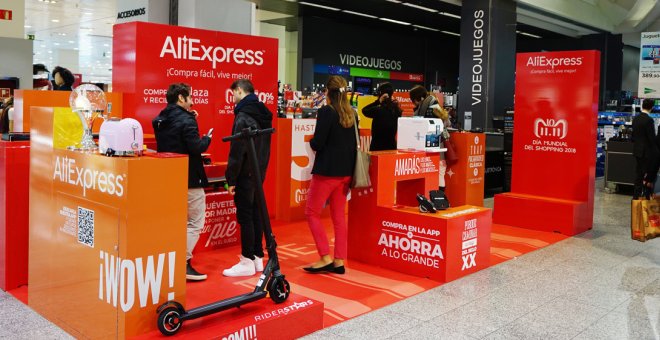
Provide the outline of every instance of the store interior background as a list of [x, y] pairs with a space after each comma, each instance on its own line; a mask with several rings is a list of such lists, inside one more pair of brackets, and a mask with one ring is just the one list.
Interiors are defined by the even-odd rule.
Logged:
[[[255, 0], [250, 3], [242, 0], [217, 1], [217, 10], [207, 19], [199, 13], [186, 13], [209, 0], [178, 0], [179, 25], [274, 37], [280, 39], [280, 81], [302, 88], [302, 59], [313, 58], [315, 63], [338, 63], [339, 53], [361, 55], [402, 60], [404, 72], [425, 74], [426, 83], [443, 83], [447, 91], [457, 91], [460, 17], [460, 0], [420, 0], [407, 2], [429, 8], [432, 12], [387, 0], [339, 1], [311, 0], [307, 2], [276, 0]], [[637, 61], [639, 54], [639, 32], [660, 30], [660, 6], [654, 1], [612, 0], [522, 0], [517, 3], [517, 28], [516, 50], [520, 52], [587, 49], [598, 49], [603, 55], [604, 91], [629, 90], [635, 92], [637, 88]], [[33, 63], [43, 63], [50, 69], [60, 64], [83, 76], [83, 80], [98, 83], [111, 83], [112, 25], [117, 22], [117, 9], [123, 0], [25, 0], [25, 21], [21, 32], [4, 32], [1, 36], [33, 36]], [[14, 69], [13, 65], [3, 62], [0, 68], [0, 75]], [[310, 6], [302, 3], [322, 4], [342, 11]], [[404, 25], [377, 19], [387, 18], [412, 24]], [[245, 19], [245, 12], [254, 17], [254, 22]], [[0, 0], [0, 6], [16, 0]], [[169, 20], [164, 12], [163, 21]]]
[[[461, 1], [457, 0], [333, 0], [252, 0], [143, 0], [139, 1], [117, 0], [0, 0], [0, 8], [14, 8], [14, 18], [26, 17], [23, 25], [15, 21], [12, 26], [0, 19], [0, 46], [10, 46], [14, 48], [0, 48], [0, 77], [19, 75], [21, 88], [31, 88], [30, 64], [43, 63], [51, 70], [59, 65], [81, 74], [83, 82], [106, 84], [105, 89], [112, 92], [112, 26], [132, 19], [117, 19], [120, 11], [147, 6], [149, 21], [214, 30], [272, 37], [279, 39], [278, 78], [282, 84], [291, 84], [294, 90], [311, 89], [325, 82], [328, 75], [313, 72], [316, 65], [342, 65], [341, 54], [400, 61], [402, 66], [400, 72], [423, 75], [425, 87], [441, 86], [443, 92], [457, 93], [460, 98], [459, 76], [461, 17]], [[630, 110], [630, 96], [636, 96], [638, 85], [640, 31], [660, 31], [660, 3], [649, 0], [520, 0], [515, 3], [516, 30], [515, 41], [504, 41], [518, 52], [531, 52], [593, 49], [601, 52], [601, 78], [599, 111], [617, 111]], [[502, 129], [503, 116], [512, 104], [514, 83], [510, 77], [496, 85], [495, 101], [501, 101], [488, 115], [501, 123], [492, 125], [493, 129]], [[512, 59], [510, 63], [497, 63], [497, 74], [515, 74], [515, 64]], [[417, 83], [409, 81], [392, 81], [396, 89], [407, 90]], [[503, 143], [499, 137], [492, 145], [501, 150]], [[371, 85], [374, 89], [384, 79], [373, 79]], [[490, 185], [487, 178], [487, 187], [502, 188], [506, 191], [506, 185]], [[502, 165], [490, 166], [492, 171], [502, 171]], [[493, 0], [495, 5], [507, 3], [512, 0]], [[597, 174], [602, 177], [605, 165], [601, 164]], [[599, 158], [604, 164], [604, 152], [599, 148]]]

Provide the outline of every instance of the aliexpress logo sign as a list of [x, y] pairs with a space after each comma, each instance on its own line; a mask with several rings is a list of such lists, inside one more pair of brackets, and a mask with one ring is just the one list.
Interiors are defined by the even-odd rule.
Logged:
[[244, 50], [245, 49], [218, 46], [206, 45], [202, 44], [200, 39], [189, 38], [185, 36], [179, 37], [174, 40], [171, 36], [167, 36], [163, 44], [160, 54], [160, 58], [164, 58], [167, 54], [176, 59], [207, 61], [212, 62], [214, 70], [219, 63], [231, 63], [262, 66], [265, 59], [263, 59], [264, 51]]

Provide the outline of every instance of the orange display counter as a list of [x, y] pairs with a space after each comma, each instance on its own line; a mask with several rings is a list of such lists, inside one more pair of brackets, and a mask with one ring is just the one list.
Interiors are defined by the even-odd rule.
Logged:
[[350, 259], [408, 274], [429, 278], [443, 282], [451, 281], [489, 266], [490, 254], [491, 210], [483, 207], [465, 205], [432, 214], [419, 212], [415, 194], [420, 193], [428, 197], [428, 192], [438, 188], [438, 174], [439, 154], [415, 153], [405, 153], [393, 151], [372, 152], [370, 171], [372, 185], [369, 189], [352, 189], [348, 217], [348, 247]]
[[77, 338], [121, 338], [133, 336], [156, 330], [156, 307], [168, 300], [186, 301], [185, 260], [187, 198], [187, 158], [176, 155], [157, 155], [134, 158], [107, 157], [53, 148], [59, 137], [53, 135], [53, 108], [32, 108], [30, 175], [30, 235], [28, 300], [30, 307]]
[[[30, 132], [32, 119], [30, 107], [70, 107], [69, 103], [70, 91], [50, 91], [28, 90], [14, 90], [14, 116], [23, 116], [23, 127], [15, 125], [14, 130], [18, 132]], [[113, 93], [107, 92], [105, 95], [111, 112], [104, 112], [113, 117], [122, 117], [122, 103], [123, 97], [121, 93]], [[98, 133], [102, 120], [98, 118], [93, 126], [93, 131]]]
[[446, 191], [449, 201], [452, 206], [470, 205], [479, 206], [483, 206], [485, 178], [485, 134], [481, 133], [474, 133], [456, 132], [451, 134], [450, 140], [455, 149], [458, 160], [454, 163], [448, 165], [447, 171], [445, 176], [446, 186]]
[[7, 291], [28, 284], [28, 210], [29, 161], [30, 153], [29, 142], [16, 142], [0, 141], [0, 289]]

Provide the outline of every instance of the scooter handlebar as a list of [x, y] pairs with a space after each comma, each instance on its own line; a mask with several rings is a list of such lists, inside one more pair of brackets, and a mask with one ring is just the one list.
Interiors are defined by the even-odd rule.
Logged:
[[275, 132], [275, 128], [259, 129], [245, 128], [240, 132], [231, 136], [227, 136], [222, 138], [222, 141], [225, 142], [253, 137], [254, 137], [265, 134], [271, 134]]

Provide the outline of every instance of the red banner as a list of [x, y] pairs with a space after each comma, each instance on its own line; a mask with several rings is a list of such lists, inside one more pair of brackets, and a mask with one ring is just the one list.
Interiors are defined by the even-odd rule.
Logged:
[[573, 235], [592, 228], [596, 151], [596, 132], [599, 91], [600, 55], [598, 51], [569, 51], [544, 53], [522, 53], [517, 55], [515, 117], [512, 180], [512, 193], [496, 196], [494, 222]]
[[[278, 52], [277, 39], [141, 22], [132, 22], [114, 26], [113, 51], [113, 91], [124, 93], [124, 116], [135, 118], [141, 123], [145, 133], [152, 133], [151, 120], [167, 105], [165, 96], [168, 86], [176, 81], [191, 84], [194, 107], [199, 113], [200, 134], [214, 127], [216, 136], [230, 135], [233, 119], [233, 95], [229, 87], [234, 80], [244, 78], [252, 81], [259, 99], [267, 105], [272, 112], [276, 112]], [[223, 143], [218, 140], [211, 144], [210, 152], [213, 156], [214, 161], [226, 160], [230, 143]]]
[[414, 105], [411, 100], [408, 92], [394, 92], [393, 95], [393, 99], [397, 100], [399, 103], [400, 107], [402, 110], [402, 116], [406, 117], [413, 116], [414, 114]]
[[417, 81], [421, 82], [424, 81], [424, 76], [421, 74], [416, 74], [397, 72], [390, 72], [390, 79], [395, 80], [413, 81]]
[[515, 119], [512, 188], [513, 192], [572, 200], [585, 201], [593, 199], [593, 182], [595, 174], [596, 138], [599, 73], [599, 53], [595, 51], [575, 51], [569, 52], [535, 53], [522, 53], [517, 55]]
[[13, 16], [12, 13], [13, 13], [12, 10], [10, 10], [0, 9], [0, 20], [7, 20], [11, 21]]

